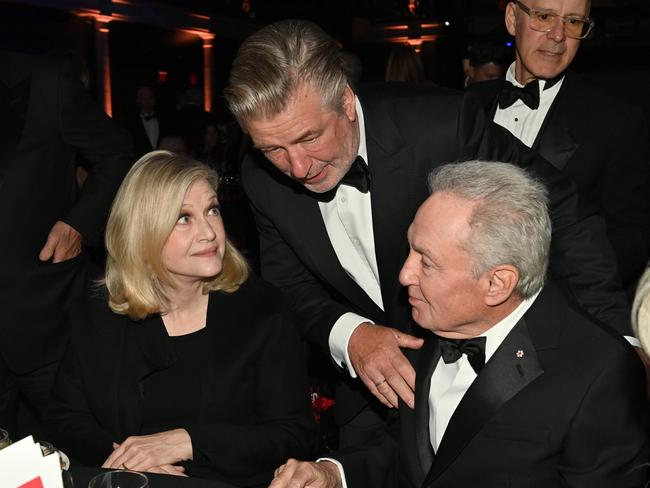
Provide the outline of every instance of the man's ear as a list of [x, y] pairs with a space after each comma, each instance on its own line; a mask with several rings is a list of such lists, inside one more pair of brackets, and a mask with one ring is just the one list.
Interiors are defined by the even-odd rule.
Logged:
[[505, 24], [508, 31], [510, 35], [514, 36], [516, 35], [517, 19], [517, 6], [514, 2], [510, 2], [506, 5], [505, 14]]
[[352, 123], [357, 119], [355, 99], [355, 95], [349, 84], [347, 84], [343, 92], [342, 99], [342, 107], [345, 114]]
[[512, 295], [519, 280], [519, 272], [517, 268], [508, 264], [503, 264], [494, 268], [487, 273], [488, 286], [484, 298], [487, 306], [497, 306], [507, 301]]

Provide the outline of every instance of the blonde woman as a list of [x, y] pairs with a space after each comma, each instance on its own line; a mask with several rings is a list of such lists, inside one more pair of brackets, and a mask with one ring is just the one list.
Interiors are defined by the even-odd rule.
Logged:
[[273, 469], [290, 457], [308, 457], [313, 433], [310, 414], [305, 368], [295, 327], [279, 292], [250, 273], [245, 260], [226, 238], [217, 200], [217, 174], [208, 167], [167, 151], [154, 151], [143, 156], [131, 169], [116, 196], [106, 228], [107, 265], [101, 293], [74, 309], [72, 340], [59, 373], [50, 423], [55, 428], [57, 446], [84, 464], [212, 478], [240, 486], [265, 486], [272, 477]]

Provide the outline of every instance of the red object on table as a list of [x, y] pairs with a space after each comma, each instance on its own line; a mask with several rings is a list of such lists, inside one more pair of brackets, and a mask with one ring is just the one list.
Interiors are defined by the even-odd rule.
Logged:
[[40, 476], [37, 477], [23, 484], [18, 486], [17, 488], [44, 488], [44, 486], [40, 477]]

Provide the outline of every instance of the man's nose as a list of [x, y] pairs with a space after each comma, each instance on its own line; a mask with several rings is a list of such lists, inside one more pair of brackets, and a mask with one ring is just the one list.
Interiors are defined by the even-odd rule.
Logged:
[[558, 16], [551, 30], [547, 33], [547, 37], [549, 37], [556, 42], [561, 42], [565, 40], [566, 36], [564, 19]]
[[299, 148], [291, 148], [288, 152], [290, 166], [291, 176], [300, 180], [305, 179], [309, 174], [311, 166], [311, 160], [305, 152]]
[[401, 269], [399, 275], [399, 281], [403, 286], [407, 286], [415, 284], [417, 282], [415, 273], [414, 264], [415, 255], [411, 252], [408, 256]]

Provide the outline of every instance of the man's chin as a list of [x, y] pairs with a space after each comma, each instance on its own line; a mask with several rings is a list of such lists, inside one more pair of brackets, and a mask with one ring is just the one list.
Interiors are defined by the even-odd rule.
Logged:
[[334, 166], [329, 164], [324, 166], [320, 172], [310, 179], [300, 181], [301, 184], [307, 189], [312, 192], [321, 194], [329, 192], [335, 189], [338, 185], [343, 175], [339, 175], [337, 168], [333, 167]]
[[427, 329], [428, 327], [425, 326], [420, 323], [419, 320], [420, 315], [416, 307], [412, 307], [411, 315], [414, 322], [420, 327]]
[[305, 188], [313, 193], [317, 193], [321, 194], [329, 192], [335, 189], [340, 181], [331, 181], [331, 178], [326, 178], [320, 181], [312, 183], [303, 181], [300, 181]]
[[562, 73], [569, 66], [561, 61], [564, 61], [560, 58], [553, 58], [549, 59], [547, 58], [538, 64], [537, 68], [533, 74], [536, 78], [541, 79], [547, 80], [552, 79], [556, 77]]
[[306, 189], [313, 193], [323, 194], [331, 191], [335, 189], [336, 188], [336, 184], [334, 185], [329, 186], [321, 185], [304, 185]]

